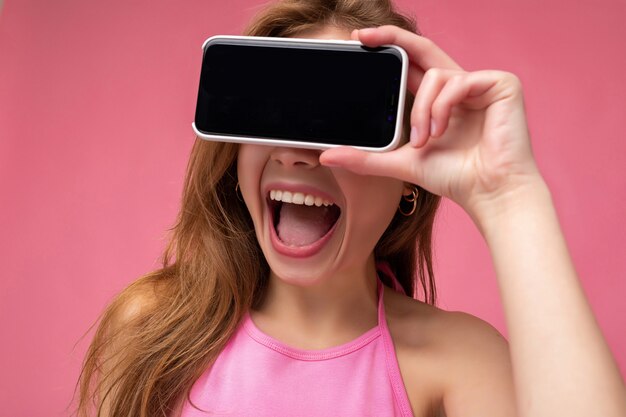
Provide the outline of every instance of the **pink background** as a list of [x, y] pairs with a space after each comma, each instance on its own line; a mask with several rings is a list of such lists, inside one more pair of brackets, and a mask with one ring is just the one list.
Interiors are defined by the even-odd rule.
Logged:
[[[210, 34], [238, 34], [260, 2], [256, 1], [163, 1], [7, 0], [0, 15], [0, 336], [0, 415], [16, 417], [65, 416], [88, 339], [79, 340], [113, 296], [136, 277], [156, 267], [166, 232], [177, 212], [185, 164], [193, 137], [191, 129], [203, 42]], [[524, 83], [536, 157], [553, 193], [571, 251], [596, 315], [622, 370], [626, 372], [626, 224], [624, 220], [626, 197], [626, 105], [625, 0], [578, 1], [423, 0], [397, 2], [402, 8], [415, 13], [423, 31], [469, 69], [498, 68], [518, 73]], [[477, 230], [457, 207], [446, 203], [438, 220], [436, 263], [442, 308], [467, 311], [487, 320], [506, 333], [490, 259]]]

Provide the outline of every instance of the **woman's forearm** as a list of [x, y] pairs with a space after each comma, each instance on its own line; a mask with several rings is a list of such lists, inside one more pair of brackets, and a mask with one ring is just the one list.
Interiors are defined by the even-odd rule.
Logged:
[[499, 201], [476, 221], [490, 249], [494, 263], [506, 316], [519, 412], [521, 417], [589, 416], [626, 417], [626, 396], [623, 382], [616, 364], [596, 322], [578, 279], [566, 246], [548, 188], [541, 180]]

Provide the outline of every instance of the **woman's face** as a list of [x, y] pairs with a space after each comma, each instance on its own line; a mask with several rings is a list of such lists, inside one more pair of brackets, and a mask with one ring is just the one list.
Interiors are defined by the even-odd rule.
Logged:
[[[340, 169], [321, 166], [319, 162], [320, 151], [304, 149], [243, 144], [239, 147], [238, 162], [238, 178], [241, 191], [253, 221], [258, 241], [272, 271], [279, 278], [297, 285], [311, 285], [335, 274], [364, 273], [367, 259], [372, 255], [375, 245], [395, 214], [403, 189], [403, 182], [385, 177], [362, 176]], [[349, 32], [333, 28], [325, 28], [320, 30], [299, 35], [303, 37], [326, 39], [350, 39]]]

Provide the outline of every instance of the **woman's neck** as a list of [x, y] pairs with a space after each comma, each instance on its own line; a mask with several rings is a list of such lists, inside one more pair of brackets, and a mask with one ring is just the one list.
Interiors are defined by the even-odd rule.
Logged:
[[373, 255], [365, 264], [354, 268], [343, 270], [321, 280], [314, 285], [306, 286], [295, 285], [282, 280], [272, 272], [269, 281], [264, 302], [250, 315], [261, 331], [291, 346], [304, 349], [322, 349], [342, 344], [354, 339], [377, 325], [377, 275]]

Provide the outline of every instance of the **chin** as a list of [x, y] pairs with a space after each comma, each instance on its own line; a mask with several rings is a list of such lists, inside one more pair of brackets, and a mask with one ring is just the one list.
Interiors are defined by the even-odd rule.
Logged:
[[335, 263], [337, 259], [336, 255], [332, 253], [331, 248], [327, 247], [325, 249], [313, 256], [307, 257], [295, 257], [287, 256], [277, 252], [270, 248], [266, 251], [266, 259], [274, 276], [284, 282], [291, 285], [305, 287], [311, 287], [323, 282], [335, 273], [337, 269]]
[[279, 270], [272, 269], [272, 273], [279, 279], [283, 282], [290, 285], [294, 286], [303, 287], [310, 287], [315, 286], [325, 280], [323, 275], [315, 274], [303, 274], [301, 270], [300, 271], [291, 269], [292, 270], [286, 270], [282, 268]]

